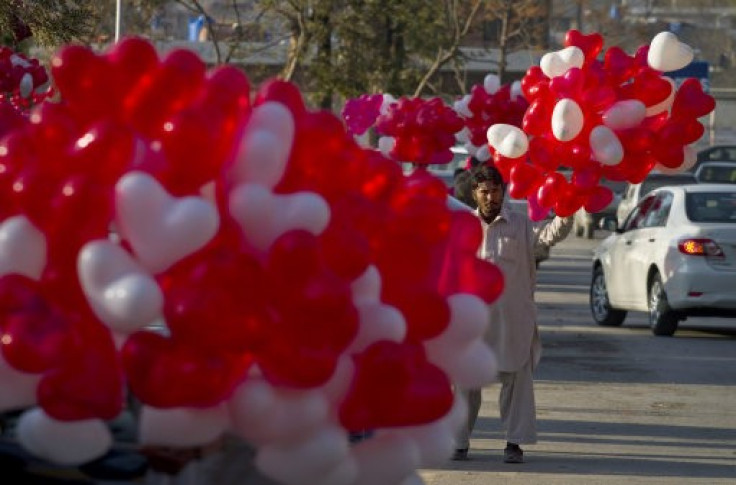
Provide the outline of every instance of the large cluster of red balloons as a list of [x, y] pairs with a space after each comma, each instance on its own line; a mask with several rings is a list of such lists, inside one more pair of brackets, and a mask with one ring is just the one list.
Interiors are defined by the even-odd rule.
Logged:
[[402, 97], [396, 102], [390, 105], [384, 114], [378, 117], [376, 124], [376, 131], [380, 134], [393, 139], [393, 144], [387, 154], [395, 160], [409, 162], [422, 165], [433, 164], [442, 164], [450, 162], [453, 157], [451, 149], [455, 144], [455, 134], [463, 128], [463, 121], [452, 108], [447, 106], [440, 98], [427, 99]]
[[[480, 343], [487, 305], [503, 290], [503, 279], [497, 267], [474, 256], [482, 235], [474, 214], [449, 210], [444, 184], [423, 171], [405, 178], [396, 162], [358, 146], [333, 113], [308, 111], [296, 86], [282, 81], [267, 81], [252, 98], [247, 76], [233, 66], [207, 71], [202, 60], [190, 51], [176, 49], [161, 59], [149, 42], [130, 37], [101, 55], [81, 46], [64, 47], [52, 60], [52, 73], [61, 101], [38, 105], [27, 122], [13, 127], [0, 141], [0, 380], [13, 384], [0, 389], [0, 408], [39, 405], [20, 428], [24, 446], [51, 459], [79, 462], [99, 456], [108, 442], [99, 432], [68, 431], [117, 416], [127, 388], [144, 404], [141, 435], [153, 444], [194, 445], [233, 428], [261, 449], [263, 471], [288, 483], [284, 470], [294, 470], [295, 483], [315, 482], [339, 466], [347, 483], [399, 449], [410, 457], [374, 483], [399, 483], [423, 465], [449, 455], [457, 419], [451, 383], [479, 386], [493, 378], [492, 353]], [[403, 125], [422, 142], [462, 124], [449, 108], [406, 100], [380, 126], [398, 135], [397, 115], [410, 117]], [[347, 448], [347, 430], [377, 429], [376, 446]], [[180, 409], [223, 413], [223, 419], [196, 421]], [[427, 153], [425, 142], [416, 161], [437, 161], [448, 139]], [[383, 428], [414, 426], [409, 440], [381, 434]], [[422, 425], [442, 430], [441, 440], [421, 440]], [[314, 478], [298, 466], [314, 467], [315, 450], [323, 450]], [[273, 418], [281, 405], [290, 426]], [[164, 418], [184, 420], [173, 426], [159, 425]], [[288, 450], [288, 463], [270, 461]], [[84, 439], [101, 436], [94, 446]]]
[[51, 96], [53, 92], [50, 86], [48, 74], [44, 66], [36, 58], [28, 58], [25, 54], [15, 51], [8, 47], [0, 46], [0, 106], [8, 104], [20, 112], [24, 112]]
[[[491, 127], [488, 134], [496, 164], [510, 183], [509, 188], [511, 196], [529, 198], [534, 204], [563, 216], [570, 215], [582, 206], [591, 213], [600, 210], [613, 198], [610, 190], [599, 184], [601, 178], [638, 183], [655, 167], [664, 170], [683, 170], [694, 161], [694, 153], [689, 145], [702, 137], [705, 127], [697, 120], [714, 109], [714, 99], [703, 91], [698, 80], [688, 79], [678, 88], [662, 73], [684, 67], [693, 59], [692, 50], [670, 33], [659, 33], [649, 45], [640, 47], [632, 57], [615, 45], [606, 50], [602, 60], [598, 58], [603, 48], [603, 37], [597, 33], [586, 35], [572, 29], [566, 36], [564, 49], [546, 54], [538, 66], [531, 67], [522, 80], [522, 89], [530, 105], [524, 116], [521, 133], [509, 127]], [[557, 168], [571, 169], [572, 176], [566, 179]]]

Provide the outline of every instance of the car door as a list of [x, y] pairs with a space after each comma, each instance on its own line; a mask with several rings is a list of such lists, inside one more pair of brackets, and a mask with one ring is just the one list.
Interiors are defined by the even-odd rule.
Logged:
[[642, 232], [647, 229], [644, 225], [655, 200], [655, 196], [651, 195], [646, 197], [632, 209], [624, 223], [622, 232], [610, 248], [612, 271], [609, 280], [608, 289], [611, 300], [623, 306], [630, 307], [637, 302], [638, 285], [632, 284], [641, 277], [644, 256], [641, 252], [646, 252], [649, 235]]
[[628, 286], [630, 302], [634, 307], [646, 309], [648, 302], [648, 276], [650, 268], [655, 264], [657, 253], [662, 250], [662, 245], [667, 243], [664, 236], [665, 226], [673, 198], [673, 193], [663, 190], [644, 198], [639, 206], [641, 209], [639, 213], [641, 217], [636, 230], [632, 231], [629, 241], [629, 252], [624, 265], [626, 273], [630, 275], [630, 282]]

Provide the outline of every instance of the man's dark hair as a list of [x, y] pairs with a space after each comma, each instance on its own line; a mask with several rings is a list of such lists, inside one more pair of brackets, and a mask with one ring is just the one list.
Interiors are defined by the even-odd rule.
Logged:
[[471, 183], [471, 176], [470, 171], [464, 170], [460, 173], [458, 173], [454, 180], [454, 197], [474, 209], [476, 208], [476, 203], [472, 196]]
[[495, 166], [484, 163], [475, 167], [470, 171], [471, 177], [471, 190], [475, 190], [481, 182], [489, 182], [494, 185], [500, 185], [505, 189], [505, 183], [501, 174]]
[[467, 165], [469, 166], [469, 170], [477, 166], [484, 164], [484, 163], [474, 156], [470, 155], [467, 160]]

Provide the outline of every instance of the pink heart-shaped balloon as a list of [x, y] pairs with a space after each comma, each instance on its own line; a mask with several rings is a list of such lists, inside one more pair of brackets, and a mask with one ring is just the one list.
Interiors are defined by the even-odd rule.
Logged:
[[527, 199], [528, 204], [527, 208], [527, 212], [529, 217], [532, 221], [540, 221], [546, 218], [550, 211], [549, 207], [545, 207], [541, 206], [538, 200], [537, 192], [536, 192], [529, 195]]

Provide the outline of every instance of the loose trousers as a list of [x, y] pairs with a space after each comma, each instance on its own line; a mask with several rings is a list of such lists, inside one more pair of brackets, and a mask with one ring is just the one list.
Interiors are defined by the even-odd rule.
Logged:
[[[500, 415], [507, 442], [519, 444], [532, 444], [537, 442], [536, 419], [536, 410], [533, 386], [531, 358], [522, 368], [515, 372], [499, 372], [499, 380], [501, 384], [499, 399]], [[466, 425], [462, 427], [457, 437], [456, 448], [460, 449], [469, 448], [469, 440], [480, 410], [481, 402], [481, 389], [472, 389], [470, 390], [460, 390], [468, 405], [468, 417]]]

